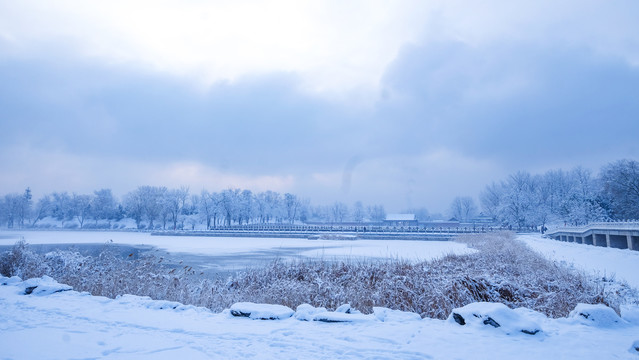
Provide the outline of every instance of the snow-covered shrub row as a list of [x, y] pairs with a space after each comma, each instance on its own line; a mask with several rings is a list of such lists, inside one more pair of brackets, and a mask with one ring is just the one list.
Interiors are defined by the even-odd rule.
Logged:
[[78, 290], [112, 298], [124, 293], [206, 307], [219, 312], [238, 302], [278, 304], [294, 308], [301, 304], [333, 310], [346, 303], [368, 314], [373, 313], [374, 306], [417, 313], [424, 317], [446, 319], [453, 309], [475, 302], [489, 302], [502, 303], [512, 308], [523, 307], [538, 311], [555, 318], [567, 316], [578, 303], [605, 304], [617, 310], [625, 302], [637, 302], [637, 291], [619, 284], [614, 287], [602, 285], [593, 279], [557, 263], [547, 260], [507, 233], [469, 236], [459, 240], [480, 251], [469, 255], [449, 255], [434, 261], [414, 263], [398, 259], [383, 261], [341, 261], [301, 260], [290, 262], [277, 260], [264, 267], [248, 269], [228, 278], [207, 278], [197, 274], [188, 265], [178, 270], [163, 266], [161, 258], [148, 257], [137, 259], [121, 257], [107, 245], [98, 257], [89, 257], [68, 251], [56, 251], [41, 255], [29, 250], [29, 246], [21, 241], [11, 251], [0, 255], [0, 273], [5, 276], [36, 277], [47, 275]]
[[403, 260], [348, 262], [333, 262], [313, 260], [293, 262], [273, 262], [268, 267], [252, 269], [240, 274], [230, 282], [230, 286], [238, 290], [236, 294], [244, 293], [240, 298], [249, 298], [256, 302], [283, 304], [292, 307], [302, 303], [334, 309], [341, 304], [348, 302], [365, 313], [369, 313], [377, 306], [419, 313], [423, 316], [445, 319], [454, 308], [478, 301], [503, 303], [513, 308], [526, 307], [553, 317], [564, 317], [579, 303], [604, 303], [618, 309], [624, 299], [600, 285], [591, 278], [546, 259], [530, 249], [523, 243], [515, 240], [510, 233], [467, 236], [459, 239], [480, 252], [468, 255], [449, 255], [437, 260], [415, 264]]

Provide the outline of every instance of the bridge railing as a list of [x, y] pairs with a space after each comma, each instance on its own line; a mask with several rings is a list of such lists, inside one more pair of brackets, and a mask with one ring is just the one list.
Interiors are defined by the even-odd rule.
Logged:
[[587, 224], [576, 226], [557, 226], [549, 228], [548, 233], [566, 231], [569, 232], [582, 232], [587, 231], [591, 229], [605, 229], [628, 230], [639, 230], [639, 220], [625, 220], [621, 221], [614, 221], [596, 222], [592, 222]]
[[[215, 226], [207, 230], [199, 230], [203, 232], [273, 232], [315, 233], [328, 233], [333, 232], [385, 234], [392, 233], [410, 234], [429, 233], [482, 233], [496, 231], [505, 229], [499, 227], [485, 226], [432, 227], [424, 226], [384, 226], [376, 225], [372, 226], [368, 225], [313, 225], [280, 224], [251, 224], [247, 225]], [[198, 232], [198, 230], [188, 232]]]

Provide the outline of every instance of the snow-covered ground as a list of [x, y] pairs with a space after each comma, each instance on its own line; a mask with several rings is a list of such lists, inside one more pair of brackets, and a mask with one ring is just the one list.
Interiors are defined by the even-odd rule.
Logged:
[[[123, 296], [114, 300], [71, 291], [54, 292], [65, 289], [50, 279], [12, 283], [11, 279], [0, 278], [0, 283], [10, 283], [0, 287], [0, 358], [8, 359], [248, 359], [538, 359], [636, 359], [639, 354], [634, 348], [639, 345], [639, 308], [627, 308], [622, 315], [626, 320], [597, 308], [592, 309], [588, 319], [579, 315], [584, 309], [565, 319], [551, 319], [524, 309], [513, 310], [486, 303], [477, 303], [457, 310], [468, 322], [463, 326], [452, 320], [419, 319], [413, 315], [378, 308], [373, 315], [338, 313], [330, 315], [306, 306], [297, 311], [303, 315], [289, 317], [293, 311], [278, 312], [284, 319], [271, 321], [232, 316], [230, 311], [215, 314], [206, 309], [132, 296]], [[307, 321], [310, 310], [319, 311], [322, 318], [348, 321], [338, 322]], [[25, 295], [25, 289], [42, 285], [42, 293], [36, 287], [30, 295]], [[484, 322], [489, 318], [502, 325], [498, 328]], [[541, 330], [534, 335], [522, 333], [523, 329]], [[273, 309], [256, 307], [266, 314]], [[251, 308], [240, 304], [239, 309]]]
[[624, 249], [609, 248], [583, 244], [563, 242], [545, 238], [535, 234], [529, 235], [520, 235], [519, 239], [523, 240], [529, 247], [550, 259], [565, 263], [578, 269], [582, 270], [591, 275], [608, 278], [613, 277], [618, 280], [623, 280], [633, 287], [639, 288], [639, 251]]
[[[491, 304], [473, 304], [458, 311], [466, 320], [466, 326], [459, 325], [452, 316], [449, 320], [418, 319], [413, 315], [378, 308], [372, 315], [331, 313], [305, 306], [289, 317], [292, 311], [277, 312], [281, 320], [256, 320], [246, 317], [233, 317], [230, 311], [215, 314], [206, 309], [132, 296], [123, 296], [114, 300], [71, 291], [49, 279], [22, 281], [0, 278], [0, 304], [0, 359], [136, 358], [241, 359], [247, 358], [268, 359], [508, 359], [639, 359], [639, 312], [639, 307], [622, 307], [622, 319], [599, 308], [581, 308], [568, 318], [552, 319], [525, 309], [510, 310]], [[55, 232], [0, 232], [0, 245], [12, 245], [22, 235], [28, 243], [102, 243], [108, 240], [126, 244], [149, 244], [172, 251], [214, 254], [295, 247], [305, 256], [327, 256], [326, 249], [331, 249], [331, 256], [388, 256], [425, 259], [451, 251], [468, 251], [463, 245], [452, 243], [387, 241], [310, 241], [301, 239], [175, 238], [153, 237], [140, 233]], [[543, 254], [591, 272], [614, 273], [620, 278], [636, 283], [638, 252], [563, 243], [533, 235], [520, 237], [532, 247]], [[522, 333], [520, 329], [540, 329], [534, 336]], [[237, 310], [250, 311], [250, 304], [239, 304]], [[353, 321], [326, 323], [318, 319], [349, 320]], [[257, 308], [263, 312], [273, 311], [271, 307]], [[318, 244], [325, 249], [317, 253]], [[490, 326], [494, 322], [500, 323], [500, 327]]]

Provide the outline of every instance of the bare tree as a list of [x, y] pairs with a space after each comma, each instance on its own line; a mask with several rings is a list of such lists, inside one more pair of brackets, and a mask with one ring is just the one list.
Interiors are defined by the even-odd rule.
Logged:
[[336, 202], [331, 206], [331, 210], [332, 220], [335, 222], [340, 223], [344, 222], [344, 221], [348, 215], [348, 206], [345, 204], [341, 202]]
[[501, 203], [504, 191], [504, 186], [493, 182], [484, 189], [480, 194], [480, 201], [482, 208], [486, 215], [487, 215], [496, 220], [500, 215], [502, 203]]
[[450, 208], [450, 212], [451, 216], [452, 216], [460, 221], [466, 222], [470, 220], [477, 215], [477, 208], [472, 197], [465, 196], [463, 197], [456, 197], [452, 202]]

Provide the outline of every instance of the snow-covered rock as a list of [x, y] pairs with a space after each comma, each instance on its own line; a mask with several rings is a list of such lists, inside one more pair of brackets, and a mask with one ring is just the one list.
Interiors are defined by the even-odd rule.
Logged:
[[140, 296], [125, 294], [123, 295], [118, 295], [115, 300], [122, 304], [132, 305], [141, 307], [149, 309], [162, 310], [187, 311], [187, 310], [199, 312], [204, 310], [208, 311], [208, 309], [194, 306], [192, 305], [186, 305], [178, 302], [162, 300], [154, 300], [147, 296]]
[[247, 317], [252, 319], [269, 320], [275, 320], [289, 318], [294, 314], [294, 310], [282, 305], [262, 304], [258, 304], [250, 302], [240, 302], [231, 306], [230, 311], [231, 315], [238, 317]]
[[14, 285], [15, 284], [22, 282], [22, 280], [20, 277], [16, 276], [8, 277], [0, 276], [0, 286]]
[[422, 320], [420, 315], [416, 313], [412, 312], [408, 312], [380, 307], [373, 307], [374, 316], [380, 321], [384, 322], [393, 321], [401, 322], [405, 321], [409, 321]]
[[336, 313], [355, 314], [362, 314], [359, 311], [351, 307], [350, 304], [347, 303], [340, 306], [335, 310]]
[[625, 322], [618, 316], [614, 310], [602, 304], [585, 304], [579, 303], [569, 315], [568, 318], [574, 319], [583, 324], [600, 327], [612, 327], [621, 325]]
[[329, 311], [315, 314], [312, 319], [314, 321], [326, 322], [330, 323], [345, 322], [354, 322], [371, 321], [376, 319], [373, 315], [366, 315], [359, 313], [333, 312], [327, 312]]
[[29, 279], [25, 281], [20, 284], [24, 295], [35, 295], [42, 296], [49, 295], [55, 293], [72, 290], [72, 287], [68, 285], [59, 283], [50, 277], [45, 275], [41, 278], [35, 278]]
[[635, 340], [637, 341], [634, 341], [630, 349], [629, 350], [631, 353], [639, 355], [639, 340]]
[[448, 321], [463, 325], [482, 328], [496, 328], [508, 334], [522, 333], [532, 335], [536, 334], [542, 331], [538, 323], [532, 319], [528, 312], [514, 310], [501, 303], [478, 302], [469, 304], [463, 307], [454, 309], [448, 319]]
[[351, 307], [350, 304], [343, 304], [337, 308], [334, 312], [320, 312], [315, 314], [312, 318], [313, 321], [327, 322], [331, 323], [338, 322], [351, 322], [370, 321], [376, 318], [372, 315], [364, 315], [359, 311]]
[[325, 307], [316, 308], [309, 304], [302, 304], [298, 306], [294, 315], [295, 318], [302, 321], [313, 321], [316, 314], [328, 312]]
[[350, 304], [343, 304], [334, 311], [327, 311], [326, 308], [316, 308], [308, 304], [302, 304], [297, 307], [297, 310], [294, 316], [297, 319], [303, 321], [314, 321], [334, 323], [335, 322], [347, 322], [370, 321], [376, 319], [371, 315], [365, 315], [355, 309], [351, 308]]

